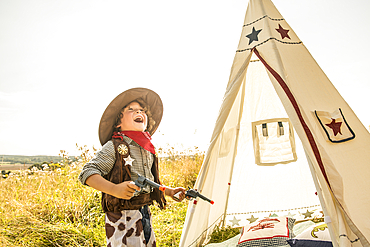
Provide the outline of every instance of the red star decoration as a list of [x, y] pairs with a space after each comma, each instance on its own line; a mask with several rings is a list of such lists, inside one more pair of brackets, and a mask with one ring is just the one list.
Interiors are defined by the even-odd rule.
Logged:
[[335, 137], [339, 132], [342, 136], [341, 130], [340, 130], [342, 122], [336, 122], [336, 120], [334, 119], [331, 120], [333, 121], [329, 124], [324, 124], [329, 127], [333, 130], [334, 134]]
[[289, 30], [283, 29], [279, 23], [279, 28], [275, 30], [280, 33], [282, 39], [287, 38], [291, 39], [288, 34]]

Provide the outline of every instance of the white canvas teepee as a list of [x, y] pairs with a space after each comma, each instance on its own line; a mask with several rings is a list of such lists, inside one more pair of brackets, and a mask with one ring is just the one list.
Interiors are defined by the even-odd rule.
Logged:
[[320, 211], [317, 207], [321, 205], [329, 227], [334, 246], [370, 246], [370, 183], [368, 179], [370, 175], [370, 135], [349, 106], [340, 95], [291, 28], [277, 10], [270, 0], [250, 0], [238, 48], [234, 60], [229, 80], [208, 151], [194, 187], [204, 195], [214, 200], [214, 205], [201, 200], [190, 203], [179, 246], [199, 246], [206, 241], [208, 236], [216, 225], [240, 226], [259, 217], [266, 217], [270, 215], [304, 217]]

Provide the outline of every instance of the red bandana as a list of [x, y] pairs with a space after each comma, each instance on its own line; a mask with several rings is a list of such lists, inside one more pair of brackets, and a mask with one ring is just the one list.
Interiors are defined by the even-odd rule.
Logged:
[[122, 141], [123, 139], [122, 135], [124, 135], [130, 138], [143, 148], [148, 151], [154, 154], [155, 154], [155, 149], [152, 143], [151, 142], [151, 137], [149, 133], [150, 132], [131, 131], [124, 131], [120, 132], [114, 132], [112, 138], [116, 138], [116, 139], [120, 138]]

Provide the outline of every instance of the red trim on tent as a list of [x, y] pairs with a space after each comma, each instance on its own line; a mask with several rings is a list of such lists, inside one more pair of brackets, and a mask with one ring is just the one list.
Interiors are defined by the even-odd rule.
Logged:
[[322, 161], [320, 153], [311, 131], [305, 122], [302, 115], [297, 102], [294, 97], [294, 96], [287, 85], [277, 72], [271, 67], [267, 64], [267, 62], [263, 59], [255, 47], [252, 50], [256, 55], [278, 82], [286, 94], [293, 106], [297, 114], [303, 128], [309, 141], [311, 147], [314, 153], [316, 159], [319, 165], [321, 171], [324, 177], [330, 188], [331, 188], [325, 169]]

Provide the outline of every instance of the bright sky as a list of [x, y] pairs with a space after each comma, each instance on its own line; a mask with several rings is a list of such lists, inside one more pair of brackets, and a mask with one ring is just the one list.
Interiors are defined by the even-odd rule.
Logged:
[[[75, 144], [99, 147], [98, 126], [102, 113], [113, 98], [123, 91], [133, 87], [146, 87], [158, 92], [164, 104], [164, 115], [159, 129], [152, 138], [156, 146], [177, 146], [207, 148], [219, 110], [240, 36], [248, 0], [191, 0], [185, 1], [163, 0], [143, 0], [139, 1], [117, 0], [1, 0], [0, 5], [0, 154], [33, 155], [58, 155], [60, 150], [65, 150], [72, 155], [78, 154]], [[273, 0], [274, 4], [366, 127], [370, 125], [369, 107], [370, 103], [370, 84], [366, 74], [370, 68], [370, 50], [367, 46], [370, 39], [370, 1], [366, 0]]]

